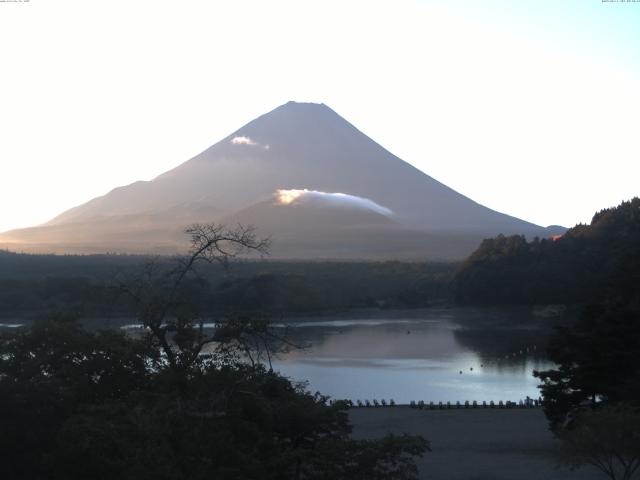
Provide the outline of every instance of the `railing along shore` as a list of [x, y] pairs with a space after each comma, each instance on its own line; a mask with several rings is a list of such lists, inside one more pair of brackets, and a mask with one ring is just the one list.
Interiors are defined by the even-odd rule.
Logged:
[[[408, 407], [423, 410], [469, 409], [522, 409], [542, 407], [543, 403], [541, 398], [537, 399], [527, 398], [516, 401], [496, 401], [472, 401], [438, 402], [412, 401], [408, 404], [398, 404], [392, 398], [388, 401], [384, 399], [379, 400], [375, 399], [371, 400], [356, 400], [355, 402], [351, 400], [346, 400], [347, 405], [351, 408], [369, 408]], [[333, 399], [330, 403], [334, 403]]]

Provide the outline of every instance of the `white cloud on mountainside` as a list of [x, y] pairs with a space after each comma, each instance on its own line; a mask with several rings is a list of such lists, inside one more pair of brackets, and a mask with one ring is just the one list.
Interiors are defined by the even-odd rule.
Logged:
[[243, 136], [236, 136], [229, 142], [235, 145], [250, 145], [254, 146], [259, 144], [258, 143], [254, 141], [249, 137]]
[[322, 203], [336, 207], [356, 208], [370, 210], [383, 215], [388, 216], [394, 214], [391, 210], [367, 198], [352, 195], [343, 193], [332, 193], [313, 190], [301, 189], [280, 189], [275, 193], [278, 203], [285, 205], [308, 201]]
[[230, 143], [234, 145], [260, 146], [266, 150], [270, 150], [270, 145], [268, 144], [263, 145], [246, 136], [236, 136], [230, 140]]

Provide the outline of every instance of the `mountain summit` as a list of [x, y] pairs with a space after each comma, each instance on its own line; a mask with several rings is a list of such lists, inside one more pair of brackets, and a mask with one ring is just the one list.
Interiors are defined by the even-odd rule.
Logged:
[[180, 233], [189, 223], [217, 221], [253, 223], [264, 234], [272, 235], [274, 256], [294, 258], [462, 258], [473, 250], [482, 238], [500, 233], [509, 234], [547, 235], [547, 230], [534, 224], [488, 209], [440, 183], [384, 149], [324, 104], [289, 102], [249, 123], [193, 158], [150, 181], [138, 182], [119, 188], [63, 213], [42, 226], [16, 230], [0, 235], [0, 243], [10, 248], [32, 251], [83, 252], [174, 252], [185, 242]]

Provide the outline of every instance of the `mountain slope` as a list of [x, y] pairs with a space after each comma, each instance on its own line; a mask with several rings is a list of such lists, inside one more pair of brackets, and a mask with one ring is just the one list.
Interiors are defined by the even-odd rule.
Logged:
[[[76, 250], [82, 244], [91, 251], [100, 250], [113, 240], [126, 251], [140, 251], [149, 247], [150, 231], [153, 245], [179, 245], [176, 233], [193, 221], [218, 221], [272, 197], [278, 189], [307, 189], [322, 192], [340, 192], [370, 200], [392, 211], [395, 232], [419, 231], [437, 235], [460, 235], [480, 240], [489, 235], [520, 233], [545, 236], [545, 230], [533, 224], [489, 209], [456, 192], [396, 157], [362, 133], [325, 105], [289, 102], [254, 120], [190, 160], [148, 182], [138, 182], [119, 188], [63, 213], [43, 226], [9, 232], [0, 236], [0, 242], [13, 242], [27, 249], [37, 248], [66, 251], [65, 246], [75, 245], [69, 250]], [[386, 245], [387, 253], [398, 252], [394, 245]], [[466, 247], [456, 253], [460, 258], [469, 253]], [[127, 227], [136, 223], [145, 229]], [[325, 256], [320, 248], [316, 256]]]

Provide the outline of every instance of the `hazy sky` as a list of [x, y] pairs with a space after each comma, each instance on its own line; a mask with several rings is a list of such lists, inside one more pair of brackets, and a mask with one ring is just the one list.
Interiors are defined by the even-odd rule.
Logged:
[[594, 211], [640, 194], [640, 4], [597, 0], [314, 1], [62, 0], [24, 0], [20, 3], [0, 2], [0, 230], [44, 222], [60, 212], [124, 184], [153, 177], [186, 160], [259, 115], [289, 100], [324, 102], [387, 149], [437, 179], [486, 206], [543, 225], [588, 222]]

